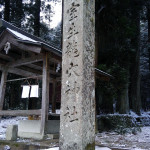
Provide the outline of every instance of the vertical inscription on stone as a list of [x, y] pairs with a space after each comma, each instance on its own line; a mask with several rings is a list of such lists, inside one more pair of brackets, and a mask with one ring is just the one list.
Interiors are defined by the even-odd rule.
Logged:
[[[87, 149], [87, 145], [93, 145], [94, 141], [95, 131], [95, 94], [94, 96], [95, 91], [94, 70], [94, 48], [95, 50], [94, 32], [95, 24], [94, 26], [95, 19], [94, 21], [95, 1], [93, 0], [88, 1], [86, 0], [64, 0], [64, 11], [63, 38], [64, 36], [63, 43], [63, 51], [62, 74], [62, 87], [61, 110], [60, 136], [60, 150], [82, 150]], [[93, 23], [91, 20], [92, 17]]]

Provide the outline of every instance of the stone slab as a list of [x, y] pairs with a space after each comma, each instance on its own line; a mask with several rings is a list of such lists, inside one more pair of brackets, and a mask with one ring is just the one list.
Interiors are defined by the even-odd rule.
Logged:
[[19, 120], [18, 128], [18, 132], [22, 132], [35, 133], [40, 133], [40, 120], [21, 120], [20, 122]]
[[6, 140], [13, 141], [17, 140], [17, 138], [18, 126], [16, 125], [9, 125], [7, 126], [6, 135]]
[[[42, 134], [40, 132], [40, 127], [41, 121], [39, 120], [21, 120], [20, 122], [19, 120], [18, 129], [18, 137], [27, 138], [39, 139], [39, 140], [44, 138]], [[59, 134], [60, 122], [59, 120], [50, 120], [46, 122], [46, 126], [45, 129], [46, 134]]]

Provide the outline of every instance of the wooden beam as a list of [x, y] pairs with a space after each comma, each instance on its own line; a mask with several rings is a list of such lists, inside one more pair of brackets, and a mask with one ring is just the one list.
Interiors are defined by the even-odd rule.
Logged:
[[59, 56], [53, 53], [50, 54], [51, 58], [50, 61], [56, 63], [60, 63], [61, 65], [62, 61], [62, 57]]
[[14, 58], [11, 57], [5, 54], [1, 53], [0, 54], [0, 58], [1, 58], [8, 61], [14, 61]]
[[[8, 66], [8, 72], [11, 73], [19, 75], [26, 77], [35, 76], [39, 75], [40, 74], [31, 73], [31, 72], [20, 69], [16, 68], [9, 68]], [[6, 66], [1, 64], [0, 65], [0, 70], [3, 70], [1, 71], [5, 70]]]
[[37, 109], [39, 110], [9, 110], [11, 111], [5, 110], [1, 111], [0, 109], [0, 116], [23, 116], [36, 115], [41, 115], [41, 109]]
[[[36, 63], [34, 64], [29, 64], [28, 67], [38, 70], [42, 71], [42, 68], [44, 68], [40, 65]], [[56, 69], [55, 71], [51, 66], [50, 68], [50, 74], [52, 75], [61, 76], [61, 73], [57, 72], [56, 73]]]
[[31, 68], [27, 66], [21, 66], [17, 68], [20, 69], [24, 71], [29, 71], [27, 72], [33, 73], [38, 75], [42, 75], [42, 71], [37, 70], [33, 68]]
[[43, 77], [41, 76], [33, 76], [31, 77], [21, 78], [8, 80], [5, 82], [13, 82], [22, 80], [31, 79], [41, 79]]
[[5, 82], [7, 81], [7, 75], [8, 73], [6, 68], [5, 71], [4, 69], [1, 76], [1, 80], [0, 91], [0, 110], [2, 110], [3, 109], [4, 99], [5, 94], [6, 84]]
[[41, 127], [40, 131], [43, 136], [45, 132], [45, 124], [48, 117], [48, 113], [49, 101], [49, 77], [50, 79], [49, 72], [49, 60], [48, 53], [46, 53], [43, 57], [43, 71], [42, 86], [42, 104], [41, 119]]
[[7, 64], [8, 67], [16, 67], [29, 64], [36, 62], [42, 61], [43, 57], [42, 55], [36, 55], [38, 56], [34, 56], [27, 58], [25, 58], [14, 61]]
[[28, 64], [28, 67], [33, 68], [37, 70], [38, 70], [42, 71], [42, 67], [38, 65], [32, 64]]

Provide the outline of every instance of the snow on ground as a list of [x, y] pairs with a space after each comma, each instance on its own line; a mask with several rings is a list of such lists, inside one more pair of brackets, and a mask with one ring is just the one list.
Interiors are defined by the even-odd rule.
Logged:
[[[122, 135], [115, 132], [104, 132], [96, 134], [96, 139], [95, 137], [96, 145], [96, 150], [111, 150], [108, 148], [116, 148], [134, 150], [150, 150], [150, 126], [146, 126], [148, 127], [143, 127], [141, 128], [141, 132], [137, 132], [135, 136], [135, 134], [129, 134], [129, 133]], [[5, 137], [7, 125], [14, 124], [18, 124], [19, 120], [24, 120], [28, 118], [26, 117], [14, 117], [12, 118], [2, 118], [0, 121], [0, 140], [5, 140]], [[27, 142], [26, 139], [24, 139], [20, 140], [20, 139], [16, 141], [19, 142]], [[58, 147], [49, 149], [47, 150], [58, 150]], [[143, 116], [149, 115], [150, 113], [148, 114], [143, 112]], [[132, 113], [131, 115], [136, 116], [136, 115]], [[99, 146], [101, 147], [98, 147]]]
[[[112, 150], [106, 147], [99, 147], [97, 146], [96, 145], [95, 150]], [[59, 150], [59, 147], [55, 147], [55, 148], [44, 149], [47, 150]]]
[[6, 119], [2, 118], [0, 121], [0, 140], [1, 140], [5, 139], [6, 129], [7, 129], [7, 125], [11, 125], [16, 124], [17, 125], [20, 119], [21, 120], [25, 120], [28, 118], [26, 117], [15, 117]]
[[96, 144], [101, 145], [108, 147], [115, 148], [119, 148], [126, 149], [124, 148], [131, 150], [150, 150], [150, 127], [142, 127], [141, 130], [141, 132], [138, 132], [136, 135], [132, 134], [124, 134], [122, 135], [115, 132], [106, 132], [98, 133], [96, 136]]

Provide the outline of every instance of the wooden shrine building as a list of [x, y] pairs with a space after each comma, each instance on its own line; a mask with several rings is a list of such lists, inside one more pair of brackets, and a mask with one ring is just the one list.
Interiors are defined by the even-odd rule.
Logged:
[[[1, 78], [0, 95], [0, 115], [21, 116], [36, 115], [40, 115], [41, 117], [41, 129], [40, 129], [42, 134], [44, 133], [45, 121], [47, 120], [48, 110], [49, 104], [48, 106], [49, 98], [49, 84], [51, 81], [54, 85], [58, 79], [59, 81], [61, 76], [60, 72], [56, 72], [56, 68], [59, 63], [61, 67], [61, 50], [57, 48], [53, 45], [52, 44], [48, 44], [44, 41], [39, 38], [32, 35], [14, 26], [3, 20], [0, 20], [0, 69], [2, 72]], [[41, 109], [37, 110], [26, 110], [6, 111], [2, 110], [4, 101], [5, 91], [7, 79], [7, 73], [11, 73], [15, 74], [23, 76], [21, 77], [32, 78], [38, 78], [40, 77], [42, 81], [42, 104]], [[54, 96], [53, 99], [54, 101]]]
[[[56, 48], [53, 44], [47, 43], [41, 39], [26, 32], [18, 28], [3, 20], [0, 20], [0, 71], [2, 72], [0, 86], [0, 116], [22, 116], [37, 115], [41, 116], [40, 127], [40, 134], [44, 135], [45, 129], [45, 125], [48, 117], [49, 99], [49, 83], [53, 83], [53, 87], [52, 106], [53, 112], [55, 112], [55, 89], [56, 82], [61, 80], [61, 69], [62, 57], [62, 53], [61, 49]], [[35, 78], [40, 78], [42, 81], [42, 98], [41, 109], [33, 110], [3, 110], [4, 99], [6, 86], [7, 78], [8, 73], [11, 73], [22, 76], [22, 79]], [[96, 76], [97, 77], [109, 80], [112, 76], [100, 70], [96, 69], [95, 68]], [[60, 67], [59, 72], [57, 69], [58, 64]]]

